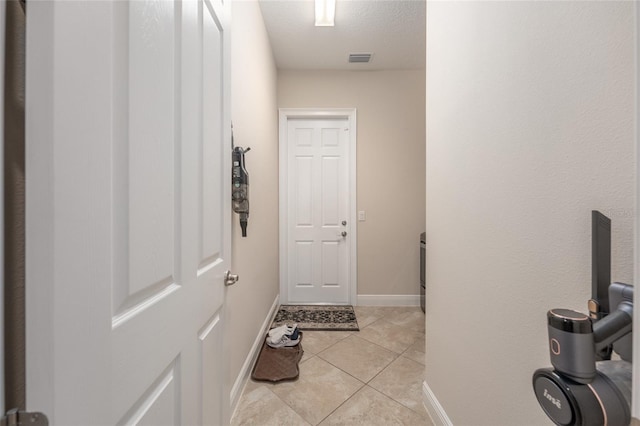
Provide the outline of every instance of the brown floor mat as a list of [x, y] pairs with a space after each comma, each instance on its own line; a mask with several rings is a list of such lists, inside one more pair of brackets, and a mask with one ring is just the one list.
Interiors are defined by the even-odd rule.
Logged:
[[300, 343], [294, 347], [273, 348], [269, 347], [266, 342], [266, 337], [251, 376], [253, 380], [260, 381], [278, 382], [284, 380], [294, 380], [298, 378], [299, 372], [298, 364], [304, 353], [301, 342], [302, 342], [303, 333], [299, 331], [300, 339]]

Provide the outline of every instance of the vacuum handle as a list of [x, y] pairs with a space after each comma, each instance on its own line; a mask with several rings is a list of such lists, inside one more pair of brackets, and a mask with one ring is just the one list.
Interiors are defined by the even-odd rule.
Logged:
[[598, 350], [607, 346], [613, 343], [625, 335], [632, 331], [633, 311], [633, 306], [630, 302], [624, 301], [618, 305], [616, 310], [594, 324], [593, 329], [596, 348]]

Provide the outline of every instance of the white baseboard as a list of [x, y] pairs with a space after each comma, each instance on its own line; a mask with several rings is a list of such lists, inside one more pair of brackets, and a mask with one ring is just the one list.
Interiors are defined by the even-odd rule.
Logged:
[[425, 381], [423, 383], [423, 403], [427, 412], [429, 415], [433, 424], [436, 426], [453, 426], [453, 424], [433, 393]]
[[274, 300], [272, 305], [258, 333], [251, 349], [247, 356], [238, 376], [235, 381], [230, 394], [230, 402], [232, 417], [236, 409], [241, 395], [245, 385], [250, 375], [251, 369], [256, 360], [264, 341], [264, 337], [268, 330], [277, 312], [277, 309], [279, 305], [279, 293]]
[[420, 294], [414, 295], [357, 295], [357, 305], [360, 306], [420, 306]]

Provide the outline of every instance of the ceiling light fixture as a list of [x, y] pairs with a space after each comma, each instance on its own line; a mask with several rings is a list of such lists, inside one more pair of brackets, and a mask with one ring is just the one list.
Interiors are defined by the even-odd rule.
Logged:
[[315, 0], [315, 26], [335, 26], [335, 10], [336, 0]]

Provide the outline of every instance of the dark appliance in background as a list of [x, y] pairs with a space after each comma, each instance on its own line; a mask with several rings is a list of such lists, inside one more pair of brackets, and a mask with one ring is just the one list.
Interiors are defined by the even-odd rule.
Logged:
[[420, 233], [420, 304], [422, 311], [426, 313], [425, 308], [425, 265], [426, 243], [426, 232]]

